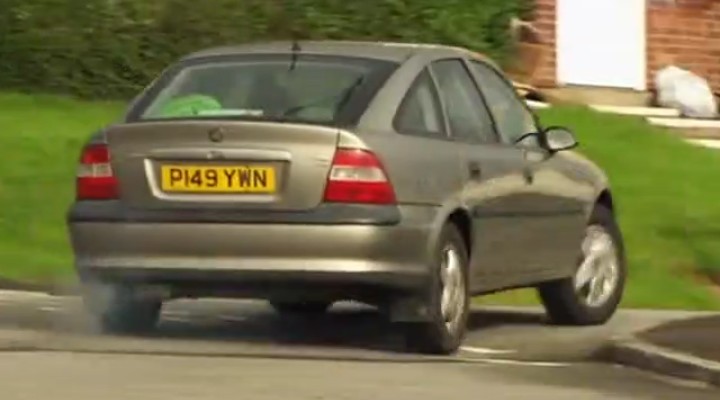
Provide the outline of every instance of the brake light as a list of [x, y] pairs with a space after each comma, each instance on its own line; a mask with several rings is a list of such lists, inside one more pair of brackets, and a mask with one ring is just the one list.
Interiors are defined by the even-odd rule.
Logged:
[[370, 151], [358, 149], [337, 149], [328, 178], [324, 198], [324, 202], [343, 203], [380, 204], [394, 204], [396, 200], [394, 190], [379, 159]]
[[109, 150], [106, 144], [94, 144], [84, 147], [81, 157], [77, 173], [76, 191], [77, 199], [82, 200], [99, 200], [114, 199], [118, 197], [118, 183], [116, 177], [114, 176], [110, 162], [110, 155]]

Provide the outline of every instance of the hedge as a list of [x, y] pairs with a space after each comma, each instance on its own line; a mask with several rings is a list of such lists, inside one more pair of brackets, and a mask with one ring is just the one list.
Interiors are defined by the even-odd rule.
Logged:
[[512, 15], [524, 15], [530, 8], [530, 0], [139, 0], [0, 0], [0, 89], [68, 93], [86, 97], [125, 98], [131, 96], [149, 82], [169, 63], [184, 54], [207, 47], [270, 39], [322, 39], [385, 40], [455, 44], [481, 51], [501, 61], [505, 59], [512, 47], [507, 26]]

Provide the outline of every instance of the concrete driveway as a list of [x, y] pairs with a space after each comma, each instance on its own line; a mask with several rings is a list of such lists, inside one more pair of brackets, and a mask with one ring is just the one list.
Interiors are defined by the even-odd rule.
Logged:
[[492, 398], [576, 399], [627, 398], [639, 399], [718, 398], [717, 390], [693, 387], [631, 370], [594, 362], [592, 356], [608, 338], [648, 327], [665, 320], [694, 315], [676, 312], [623, 311], [608, 326], [589, 328], [562, 328], [546, 325], [542, 313], [533, 309], [477, 309], [473, 314], [470, 333], [460, 354], [450, 357], [427, 357], [402, 353], [402, 340], [392, 326], [385, 324], [373, 310], [349, 305], [337, 307], [327, 316], [310, 320], [281, 318], [262, 303], [229, 301], [178, 301], [165, 309], [159, 331], [149, 337], [109, 337], [96, 334], [76, 299], [15, 292], [0, 292], [0, 350], [0, 386], [8, 399], [18, 398], [35, 399], [132, 398], [143, 399], [216, 398], [230, 396], [252, 399], [350, 399], [382, 398], [423, 400], [474, 393]]
[[[350, 304], [336, 305], [328, 315], [310, 319], [281, 317], [263, 302], [217, 300], [177, 301], [166, 304], [158, 331], [146, 338], [114, 338], [100, 335], [83, 311], [79, 299], [72, 297], [59, 297], [23, 292], [0, 291], [0, 326], [44, 331], [42, 346], [68, 347], [114, 348], [137, 351], [204, 354], [294, 355], [342, 358], [404, 357], [402, 339], [395, 327], [385, 322], [374, 309]], [[694, 316], [701, 313], [666, 311], [622, 310], [608, 325], [597, 327], [558, 327], [547, 324], [542, 310], [534, 308], [475, 308], [471, 317], [468, 335], [460, 357], [476, 356], [529, 361], [586, 361], [611, 337], [635, 332], [672, 319]]]

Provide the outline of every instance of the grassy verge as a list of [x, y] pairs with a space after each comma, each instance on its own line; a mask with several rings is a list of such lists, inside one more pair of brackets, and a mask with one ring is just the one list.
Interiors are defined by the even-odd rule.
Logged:
[[[720, 298], [697, 276], [698, 272], [720, 271], [720, 200], [720, 187], [714, 184], [720, 177], [720, 152], [688, 144], [665, 130], [648, 125], [640, 118], [601, 114], [582, 108], [556, 108], [542, 111], [541, 115], [544, 125], [567, 125], [575, 131], [581, 143], [580, 151], [602, 166], [609, 175], [626, 243], [630, 269], [630, 277], [624, 305], [634, 307], [655, 307], [701, 309], [715, 309], [720, 307]], [[484, 302], [499, 303], [526, 303], [535, 301], [534, 293], [526, 291], [488, 297]]]
[[81, 143], [92, 131], [114, 120], [122, 109], [121, 104], [96, 102], [92, 103], [51, 96], [31, 96], [16, 94], [0, 94], [0, 219], [0, 277], [35, 282], [70, 276], [72, 262], [67, 241], [64, 221], [67, 205], [72, 201], [74, 186], [74, 173]]
[[[638, 118], [600, 114], [586, 109], [561, 107], [541, 112], [545, 125], [566, 125], [576, 130], [582, 145], [580, 149], [607, 170], [612, 182], [622, 228], [626, 239], [631, 272], [625, 306], [708, 309], [720, 307], [720, 300], [705, 283], [696, 278], [697, 270], [720, 271], [720, 246], [714, 245], [720, 234], [720, 189], [713, 184], [720, 176], [720, 152], [689, 145], [662, 130], [651, 127]], [[68, 277], [72, 272], [70, 255], [64, 224], [65, 211], [72, 198], [74, 170], [80, 144], [90, 132], [114, 120], [122, 111], [122, 104], [97, 102], [92, 103], [63, 98], [0, 93], [0, 211], [0, 277], [30, 281], [40, 281]], [[535, 301], [531, 291], [519, 291], [483, 299], [489, 303], [531, 303]]]

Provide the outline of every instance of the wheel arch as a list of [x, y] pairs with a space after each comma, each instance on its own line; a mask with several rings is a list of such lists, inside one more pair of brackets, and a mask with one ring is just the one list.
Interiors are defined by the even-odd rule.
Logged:
[[594, 206], [601, 205], [605, 207], [612, 212], [616, 214], [616, 205], [612, 194], [608, 188], [604, 188], [598, 195], [595, 201]]
[[447, 222], [454, 224], [459, 230], [465, 245], [468, 257], [470, 257], [472, 250], [473, 237], [472, 220], [467, 210], [457, 208], [447, 217]]
[[472, 247], [474, 232], [471, 213], [468, 209], [461, 204], [451, 204], [439, 208], [434, 219], [432, 232], [429, 238], [427, 249], [429, 250], [428, 259], [432, 259], [432, 253], [437, 246], [443, 228], [447, 223], [451, 223], [457, 227], [464, 241], [469, 258], [472, 253]]

